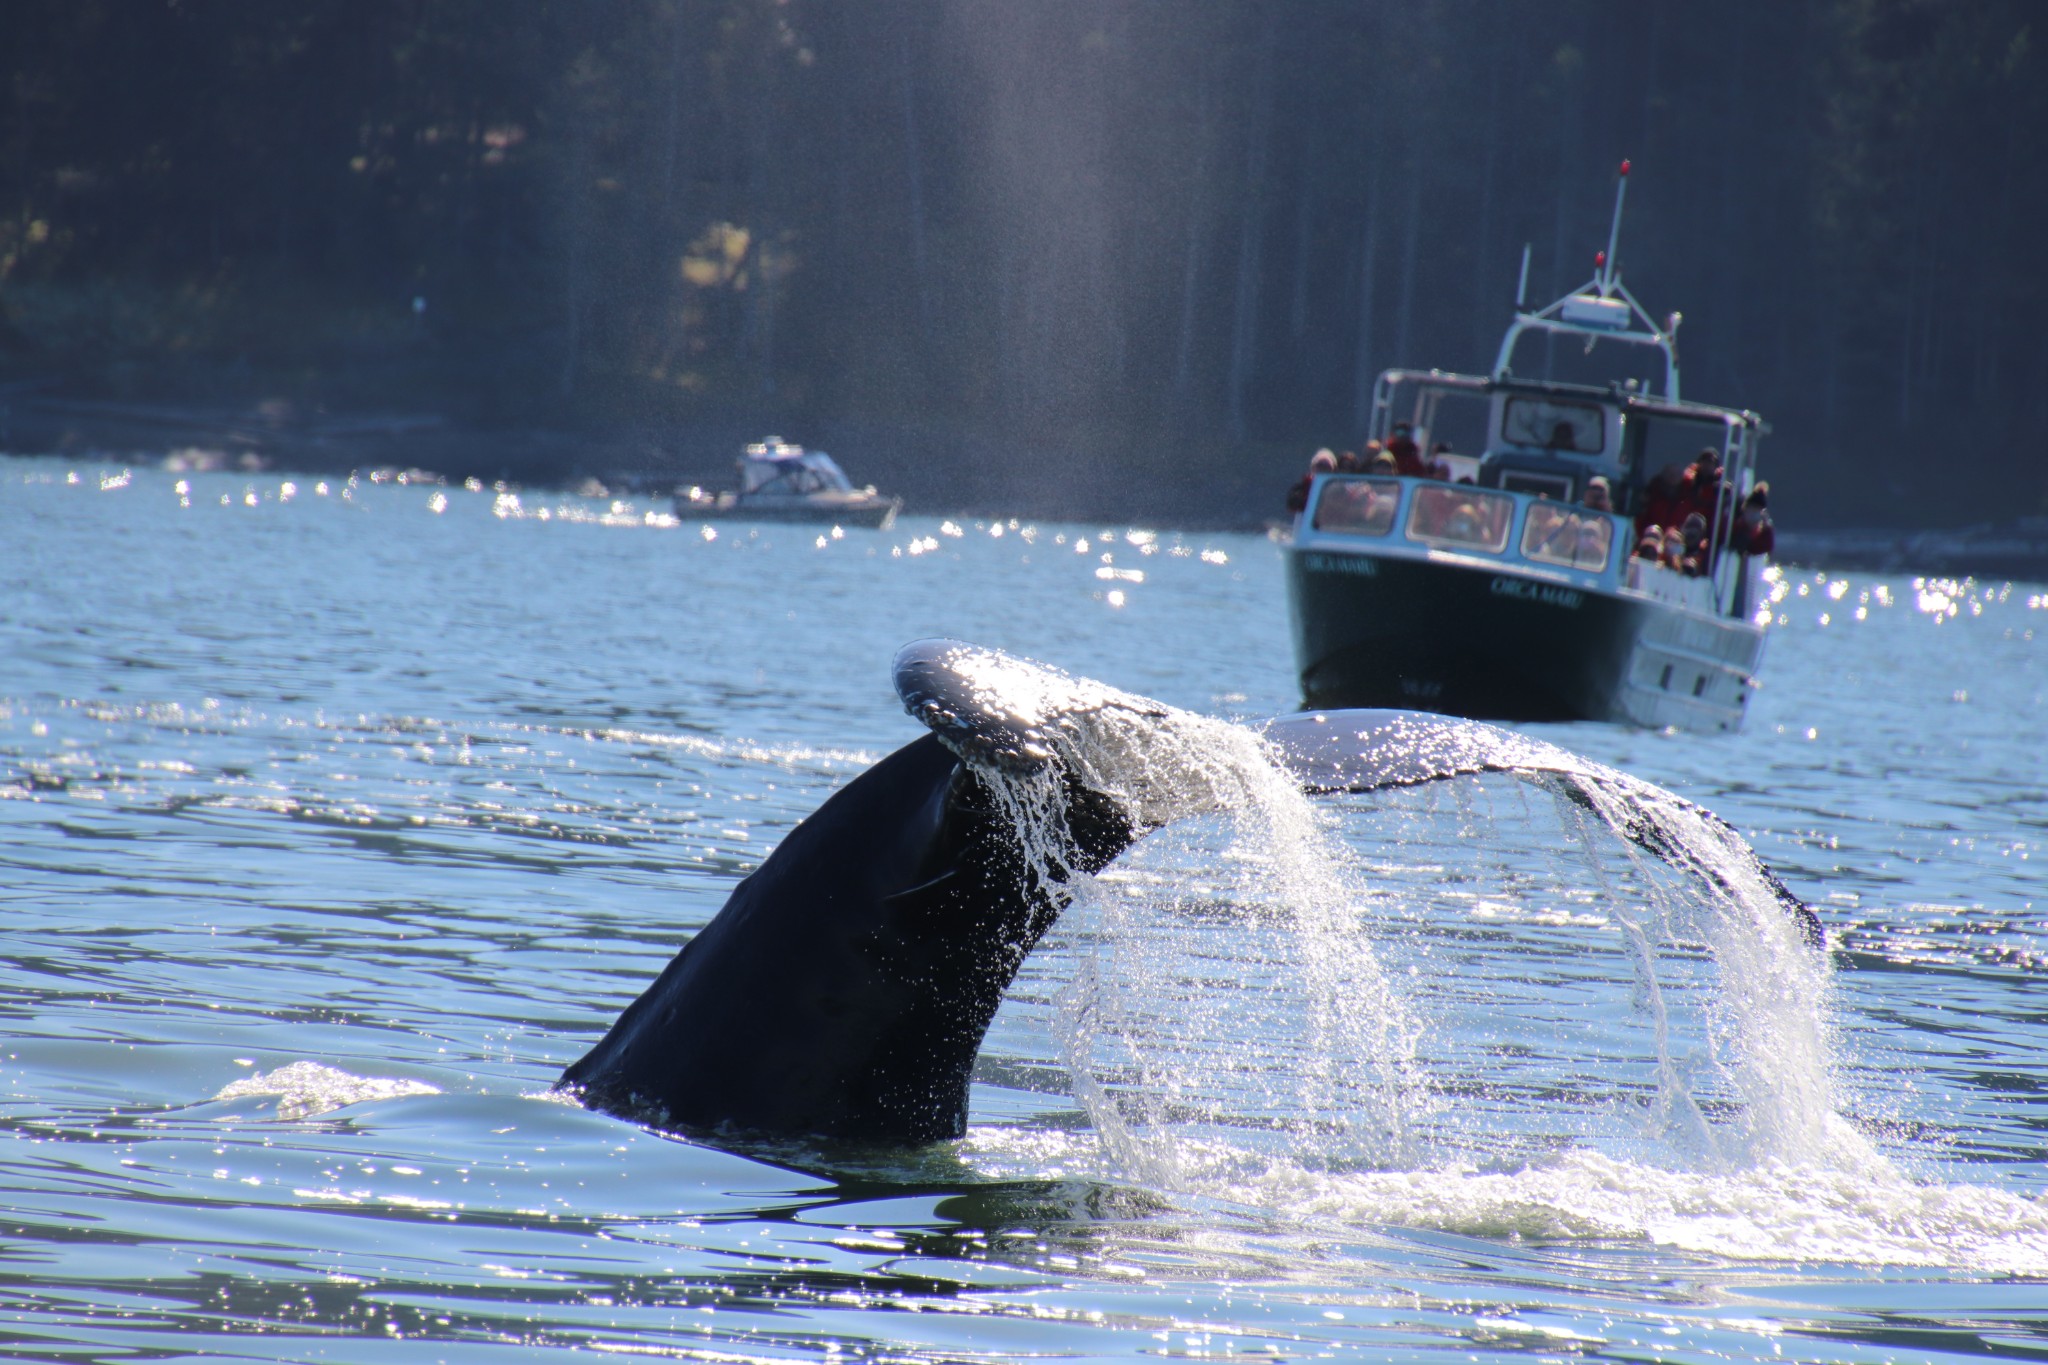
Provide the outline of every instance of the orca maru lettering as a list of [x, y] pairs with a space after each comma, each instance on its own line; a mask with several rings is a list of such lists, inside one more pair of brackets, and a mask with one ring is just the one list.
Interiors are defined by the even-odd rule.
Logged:
[[1496, 595], [1515, 597], [1573, 610], [1581, 608], [1584, 593], [1573, 589], [1504, 576], [1495, 576], [1491, 583], [1491, 592]]
[[1304, 557], [1305, 568], [1310, 572], [1347, 574], [1368, 577], [1378, 575], [1378, 566], [1373, 560], [1355, 556], [1345, 556], [1321, 554], [1309, 554]]

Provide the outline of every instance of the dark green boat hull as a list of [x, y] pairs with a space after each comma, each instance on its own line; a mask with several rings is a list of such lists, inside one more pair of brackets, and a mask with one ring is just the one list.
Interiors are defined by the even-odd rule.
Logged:
[[1760, 650], [1760, 633], [1746, 622], [1708, 618], [1639, 596], [1589, 590], [1510, 569], [1442, 556], [1425, 559], [1292, 547], [1285, 554], [1294, 652], [1305, 707], [1388, 707], [1427, 710], [1479, 719], [1517, 721], [1599, 720], [1723, 730], [1737, 727]]

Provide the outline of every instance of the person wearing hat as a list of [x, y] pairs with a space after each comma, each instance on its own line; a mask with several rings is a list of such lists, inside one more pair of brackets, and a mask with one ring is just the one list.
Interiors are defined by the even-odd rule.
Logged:
[[1348, 450], [1338, 457], [1338, 471], [1345, 473], [1366, 473], [1372, 468], [1375, 457], [1381, 449], [1381, 443], [1375, 439], [1368, 439], [1361, 451], [1356, 452]]
[[1311, 459], [1307, 472], [1289, 488], [1285, 505], [1290, 513], [1298, 515], [1306, 506], [1313, 480], [1320, 474], [1334, 473], [1337, 469], [1337, 458], [1330, 449], [1324, 448], [1317, 451]]
[[1612, 504], [1611, 483], [1603, 476], [1595, 476], [1588, 480], [1581, 501], [1586, 508], [1601, 512], [1609, 512], [1613, 510]]

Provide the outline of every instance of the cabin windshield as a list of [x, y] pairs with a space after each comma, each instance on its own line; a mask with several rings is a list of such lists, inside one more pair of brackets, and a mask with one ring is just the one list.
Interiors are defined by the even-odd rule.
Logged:
[[1546, 500], [1531, 504], [1521, 543], [1521, 553], [1530, 560], [1596, 572], [1605, 569], [1615, 544], [1615, 523], [1607, 514], [1596, 511], [1568, 508]]
[[1498, 555], [1505, 547], [1514, 510], [1514, 498], [1505, 494], [1481, 492], [1468, 486], [1418, 486], [1406, 530], [1410, 539], [1436, 545], [1480, 550]]
[[1313, 523], [1314, 529], [1357, 535], [1384, 536], [1392, 529], [1400, 498], [1401, 487], [1398, 480], [1349, 477], [1336, 477], [1327, 483], [1318, 501]]
[[831, 456], [820, 452], [804, 452], [763, 458], [748, 456], [741, 461], [742, 491], [749, 493], [798, 494], [831, 490], [851, 490], [850, 481]]
[[1588, 455], [1601, 453], [1605, 445], [1605, 423], [1603, 410], [1598, 405], [1565, 402], [1540, 398], [1518, 396], [1507, 399], [1502, 426], [1502, 440], [1518, 446]]

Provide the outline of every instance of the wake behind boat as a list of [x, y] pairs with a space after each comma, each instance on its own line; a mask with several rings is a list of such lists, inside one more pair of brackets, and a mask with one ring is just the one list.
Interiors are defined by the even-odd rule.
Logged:
[[[1758, 440], [1769, 428], [1757, 413], [1681, 400], [1675, 312], [1660, 327], [1622, 284], [1614, 255], [1629, 164], [1623, 162], [1611, 236], [1590, 283], [1533, 313], [1518, 305], [1489, 376], [1390, 369], [1376, 383], [1369, 435], [1384, 451], [1378, 473], [1313, 472], [1285, 559], [1292, 634], [1302, 694], [1308, 706], [1420, 708], [1475, 718], [1535, 721], [1587, 719], [1702, 730], [1739, 728], [1762, 654], [1765, 611], [1757, 610], [1762, 553], [1770, 548], [1766, 485], [1754, 482]], [[1633, 346], [1662, 361], [1661, 393], [1632, 378], [1601, 386], [1517, 377], [1511, 363], [1523, 340]], [[1460, 420], [1485, 436], [1478, 457], [1453, 455], [1440, 441]]]
[[873, 485], [857, 489], [834, 459], [823, 451], [809, 451], [774, 436], [747, 446], [737, 463], [740, 489], [713, 493], [694, 486], [675, 493], [676, 515], [686, 518], [721, 518], [846, 525], [887, 530], [901, 507], [901, 497], [879, 495]]

